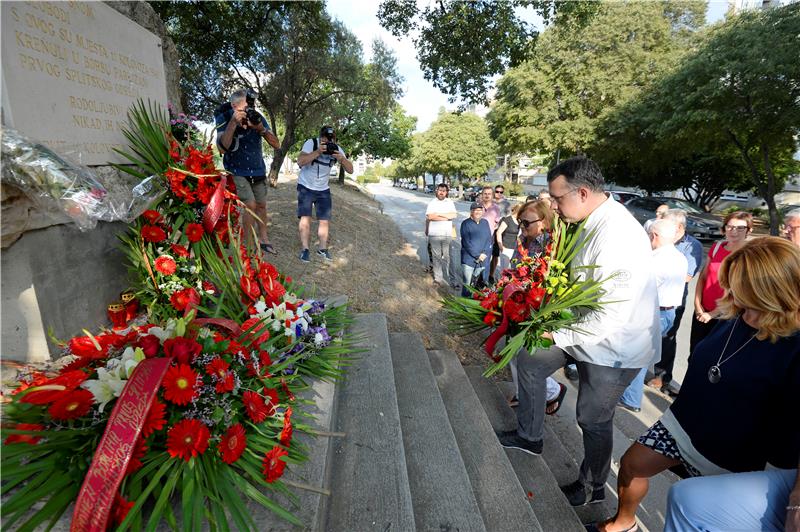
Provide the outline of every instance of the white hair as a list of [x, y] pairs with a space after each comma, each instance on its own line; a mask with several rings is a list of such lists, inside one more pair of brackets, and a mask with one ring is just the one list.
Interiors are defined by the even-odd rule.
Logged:
[[800, 219], [800, 208], [795, 208], [786, 213], [784, 220], [794, 219], [795, 218]]
[[673, 222], [678, 226], [686, 227], [687, 211], [681, 209], [673, 208], [668, 210], [666, 214], [664, 215], [663, 220], [667, 220]]
[[232, 104], [235, 104], [245, 99], [247, 95], [247, 91], [244, 89], [239, 89], [231, 94], [229, 99]]
[[653, 233], [658, 235], [665, 241], [670, 243], [674, 241], [677, 234], [677, 226], [676, 221], [664, 219], [659, 219], [649, 226], [649, 233]]

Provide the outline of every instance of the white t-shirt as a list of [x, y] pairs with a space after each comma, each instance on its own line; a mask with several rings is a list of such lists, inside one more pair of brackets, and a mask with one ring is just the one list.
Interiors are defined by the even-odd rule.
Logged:
[[[329, 189], [329, 181], [331, 165], [322, 164], [318, 164], [317, 160], [326, 163], [336, 162], [333, 156], [323, 154], [310, 163], [300, 168], [300, 173], [298, 179], [298, 184], [315, 191], [323, 191]], [[307, 154], [314, 151], [314, 146], [313, 139], [307, 139], [303, 145], [301, 152]], [[346, 153], [339, 146], [339, 151], [343, 156]], [[318, 147], [320, 142], [317, 138]]]
[[[456, 207], [451, 199], [447, 198], [440, 200], [436, 198], [429, 203], [426, 210], [426, 217], [430, 214], [440, 214], [457, 213]], [[452, 237], [453, 225], [451, 220], [445, 221], [428, 221], [428, 236], [441, 237]]]
[[672, 245], [668, 244], [653, 250], [653, 271], [656, 278], [659, 306], [666, 307], [676, 307], [682, 305], [685, 281], [688, 264], [686, 257]]
[[[609, 197], [587, 217], [583, 237], [594, 230], [594, 235], [574, 257], [572, 276], [588, 276], [596, 280], [610, 278], [602, 284], [606, 293], [601, 300], [606, 302], [602, 309], [577, 312], [581, 318], [574, 329], [561, 329], [552, 333], [556, 344], [577, 360], [610, 367], [642, 368], [660, 360], [661, 338], [658, 296], [653, 268], [652, 249], [648, 238], [638, 222], [625, 207]], [[592, 269], [576, 269], [575, 266], [597, 265]]]

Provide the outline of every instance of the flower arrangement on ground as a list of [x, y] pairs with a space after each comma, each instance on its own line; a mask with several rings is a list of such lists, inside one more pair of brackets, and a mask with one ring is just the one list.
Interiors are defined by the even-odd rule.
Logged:
[[[602, 308], [603, 282], [586, 278], [582, 271], [592, 267], [574, 267], [571, 262], [590, 235], [586, 235], [582, 224], [572, 225], [557, 220], [544, 252], [532, 257], [523, 246], [519, 245], [518, 258], [512, 260], [510, 268], [503, 270], [495, 285], [472, 291], [471, 297], [447, 297], [443, 300], [451, 330], [463, 334], [470, 334], [491, 329], [484, 345], [486, 353], [495, 362], [484, 372], [487, 377], [504, 368], [523, 347], [532, 356], [538, 348], [551, 347], [552, 341], [542, 337], [542, 333], [549, 332], [564, 328], [579, 329], [580, 319], [576, 310]], [[494, 353], [497, 343], [505, 336], [509, 338], [499, 353]]]
[[243, 245], [237, 219], [239, 202], [233, 185], [213, 164], [210, 147], [175, 141], [165, 118], [140, 106], [131, 122], [141, 125], [127, 133], [140, 162], [143, 175], [159, 165], [165, 193], [131, 225], [123, 240], [143, 312], [113, 329], [79, 335], [63, 343], [63, 355], [49, 372], [31, 371], [4, 400], [1, 459], [4, 526], [28, 530], [56, 521], [74, 501], [72, 530], [153, 529], [163, 520], [175, 529], [180, 515], [184, 529], [198, 530], [205, 520], [215, 529], [257, 530], [246, 502], [254, 500], [294, 525], [303, 524], [266, 494], [271, 491], [297, 501], [284, 477], [287, 466], [307, 460], [307, 449], [295, 439], [298, 432], [313, 433], [305, 404], [297, 395], [308, 388], [310, 379], [336, 379], [352, 348], [344, 332], [349, 322], [346, 308], [305, 296], [292, 279]]

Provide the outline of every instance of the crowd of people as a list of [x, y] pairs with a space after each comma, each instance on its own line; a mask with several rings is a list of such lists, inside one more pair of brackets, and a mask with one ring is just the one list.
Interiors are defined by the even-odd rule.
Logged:
[[[800, 454], [800, 422], [798, 416], [800, 381], [800, 209], [786, 214], [784, 238], [752, 236], [753, 216], [741, 211], [728, 214], [723, 221], [723, 239], [711, 245], [704, 261], [702, 244], [686, 232], [686, 212], [663, 204], [643, 228], [623, 206], [604, 193], [604, 179], [598, 166], [587, 158], [572, 158], [550, 170], [545, 200], [530, 197], [522, 204], [510, 207], [501, 187], [486, 187], [461, 226], [462, 293], [491, 282], [496, 272], [509, 266], [520, 249], [542, 253], [556, 214], [568, 222], [584, 222], [588, 237], [572, 265], [592, 267], [581, 274], [609, 280], [605, 283], [607, 306], [584, 313], [578, 329], [553, 332], [553, 347], [529, 355], [521, 351], [511, 365], [518, 425], [515, 431], [497, 433], [501, 445], [540, 455], [544, 446], [544, 419], [565, 396], [550, 375], [572, 361], [578, 374], [577, 422], [582, 431], [584, 455], [577, 480], [561, 488], [570, 504], [577, 506], [604, 501], [611, 460], [614, 409], [640, 410], [645, 384], [675, 396], [670, 408], [623, 454], [618, 477], [619, 506], [614, 516], [594, 526], [608, 532], [637, 530], [636, 510], [647, 492], [649, 478], [669, 468], [684, 478], [670, 489], [665, 518], [667, 530], [800, 530], [800, 482], [796, 473]], [[690, 355], [687, 373], [677, 395], [670, 389], [677, 350], [677, 334], [688, 299], [693, 306]], [[429, 206], [428, 224], [448, 220], [436, 249], [444, 249], [454, 235], [455, 206], [447, 197], [447, 185]], [[445, 255], [433, 256], [434, 273], [444, 271], [436, 266]], [[689, 300], [689, 284], [695, 277], [697, 289]], [[435, 279], [445, 286], [449, 278], [442, 273]], [[435, 204], [447, 201], [447, 209], [436, 209]], [[499, 270], [489, 261], [495, 256]]]

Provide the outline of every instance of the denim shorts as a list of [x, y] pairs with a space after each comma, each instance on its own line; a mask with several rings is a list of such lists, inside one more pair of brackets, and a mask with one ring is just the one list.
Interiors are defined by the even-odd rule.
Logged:
[[246, 203], [250, 203], [254, 202], [258, 205], [262, 205], [266, 204], [267, 191], [266, 176], [254, 176], [246, 177], [233, 175], [233, 179], [236, 186], [237, 195], [242, 202]]
[[332, 203], [330, 188], [323, 191], [318, 191], [310, 189], [302, 185], [297, 184], [298, 202], [297, 214], [298, 218], [308, 216], [312, 216], [312, 207], [315, 207], [316, 213], [317, 220], [330, 220], [331, 217]]

